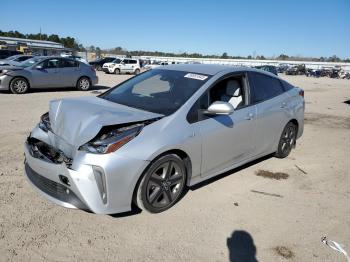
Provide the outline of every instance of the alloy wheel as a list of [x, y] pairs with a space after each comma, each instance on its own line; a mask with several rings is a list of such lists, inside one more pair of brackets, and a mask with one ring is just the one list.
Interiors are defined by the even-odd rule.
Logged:
[[175, 161], [169, 161], [162, 164], [155, 169], [149, 178], [146, 188], [146, 195], [147, 201], [152, 207], [157, 208], [163, 208], [172, 204], [176, 201], [179, 195], [182, 191], [185, 181], [185, 175], [180, 167]]
[[283, 135], [281, 139], [282, 140], [281, 147], [281, 151], [284, 153], [288, 153], [292, 148], [295, 142], [295, 128], [293, 125], [289, 125], [284, 131]]
[[86, 78], [82, 78], [79, 83], [79, 86], [81, 90], [88, 90], [90, 86], [90, 83], [88, 79]]
[[16, 93], [23, 93], [27, 90], [28, 86], [27, 82], [25, 80], [21, 79], [16, 79], [18, 80], [15, 80], [12, 87]]

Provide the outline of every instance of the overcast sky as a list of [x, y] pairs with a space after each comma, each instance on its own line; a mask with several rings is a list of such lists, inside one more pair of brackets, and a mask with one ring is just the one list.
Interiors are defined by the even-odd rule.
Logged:
[[43, 0], [31, 1], [18, 0], [1, 2], [0, 30], [4, 31], [15, 30], [25, 33], [38, 33], [41, 27], [43, 33], [74, 37], [85, 46], [95, 45], [104, 48], [109, 48], [121, 46], [129, 50], [142, 50], [178, 52], [196, 52], [204, 54], [221, 54], [226, 51], [229, 55], [254, 55], [277, 56], [282, 53], [289, 55], [316, 56], [316, 57], [337, 55], [343, 58], [350, 57], [350, 0], [308, 0], [287, 0], [283, 1], [271, 0], [265, 0], [225, 1], [221, 0], [209, 1], [187, 1], [183, 0], [161, 1], [148, 0], [144, 1], [103, 1], [63, 0], [51, 1]]

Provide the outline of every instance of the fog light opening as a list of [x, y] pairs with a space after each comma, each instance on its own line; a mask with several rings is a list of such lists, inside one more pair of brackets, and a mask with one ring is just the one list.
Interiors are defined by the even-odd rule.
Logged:
[[68, 186], [70, 186], [70, 182], [68, 178], [69, 177], [67, 177], [63, 175], [59, 175], [59, 178], [62, 183]]
[[93, 171], [97, 186], [103, 203], [106, 204], [107, 202], [106, 182], [106, 179], [104, 171], [101, 167], [96, 166], [92, 166]]

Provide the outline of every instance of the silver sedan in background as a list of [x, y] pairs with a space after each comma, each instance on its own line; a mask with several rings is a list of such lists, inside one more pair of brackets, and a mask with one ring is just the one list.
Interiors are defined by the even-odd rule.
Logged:
[[190, 64], [165, 66], [147, 71], [124, 82], [96, 97], [69, 98], [51, 101], [49, 111], [43, 115], [25, 143], [25, 173], [30, 183], [49, 200], [66, 207], [86, 209], [96, 213], [108, 214], [129, 211], [134, 203], [143, 209], [153, 213], [161, 212], [173, 206], [183, 193], [186, 186], [191, 186], [263, 156], [273, 153], [279, 158], [287, 157], [303, 132], [304, 122], [304, 91], [286, 82], [273, 74], [256, 69], [227, 67], [216, 65], [205, 65]]
[[34, 57], [21, 63], [17, 66], [6, 66], [0, 67], [0, 90], [9, 90], [13, 93], [18, 94], [26, 93], [29, 89], [59, 87], [75, 87], [79, 90], [85, 91], [90, 89], [91, 86], [97, 84], [98, 80], [95, 70], [89, 65], [72, 59], [59, 57]]

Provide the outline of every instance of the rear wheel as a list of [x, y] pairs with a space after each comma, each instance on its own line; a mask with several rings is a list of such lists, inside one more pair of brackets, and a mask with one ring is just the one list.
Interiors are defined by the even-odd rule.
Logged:
[[158, 213], [166, 210], [173, 206], [179, 199], [183, 192], [186, 181], [186, 169], [183, 160], [174, 154], [169, 154], [161, 157], [151, 164], [138, 186], [136, 200], [138, 207], [152, 213]]
[[140, 72], [139, 68], [138, 70], [137, 68], [134, 73], [136, 75], [138, 75]]
[[291, 122], [289, 122], [285, 127], [280, 138], [279, 144], [278, 145], [278, 149], [275, 155], [278, 158], [283, 158], [287, 157], [290, 153], [293, 147], [295, 146], [297, 133], [297, 129], [296, 125]]
[[85, 91], [89, 90], [91, 86], [91, 82], [89, 78], [87, 77], [81, 77], [77, 82], [77, 89], [81, 91]]
[[16, 77], [11, 81], [10, 85], [10, 89], [12, 93], [17, 94], [23, 94], [27, 92], [29, 88], [29, 84], [27, 80], [25, 78], [21, 77]]

